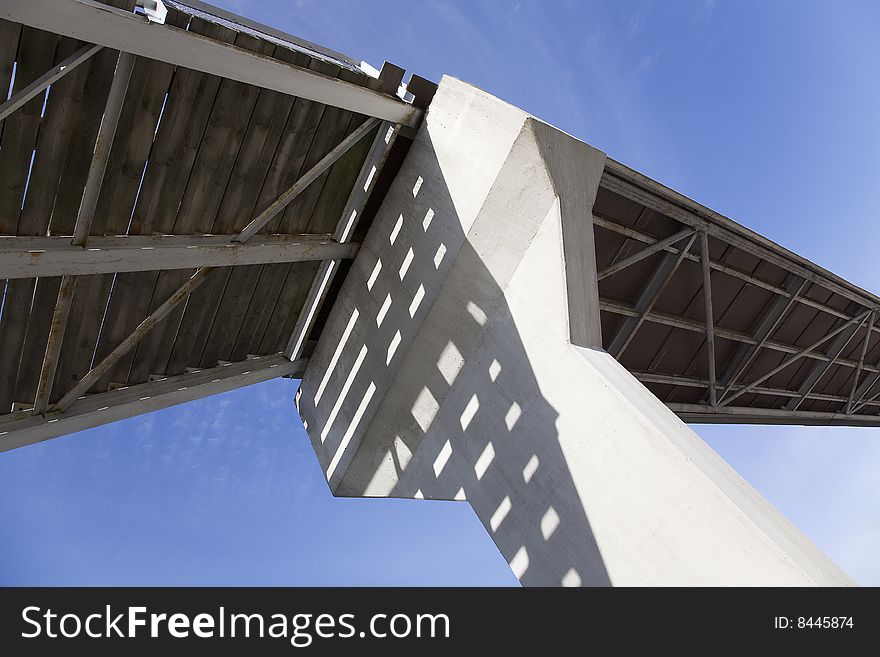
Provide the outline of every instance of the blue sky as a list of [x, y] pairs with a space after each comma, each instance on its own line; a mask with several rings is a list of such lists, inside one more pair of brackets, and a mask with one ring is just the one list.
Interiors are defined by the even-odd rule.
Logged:
[[[880, 291], [876, 220], [880, 199], [880, 87], [876, 82], [876, 62], [880, 61], [880, 5], [869, 2], [750, 1], [604, 2], [573, 1], [359, 2], [352, 0], [214, 0], [221, 6], [380, 66], [386, 59], [430, 79], [448, 73], [474, 84], [599, 147], [608, 154], [756, 230], [869, 290]], [[272, 382], [0, 455], [0, 584], [517, 584], [466, 504], [331, 499], [292, 405], [294, 382]], [[697, 426], [696, 431], [860, 583], [880, 585], [880, 436], [877, 429]]]

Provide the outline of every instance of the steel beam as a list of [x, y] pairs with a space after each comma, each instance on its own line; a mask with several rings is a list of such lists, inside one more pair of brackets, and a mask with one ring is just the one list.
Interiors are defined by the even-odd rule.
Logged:
[[137, 55], [226, 78], [378, 118], [415, 127], [421, 122], [422, 111], [394, 97], [200, 35], [168, 25], [149, 24], [146, 18], [90, 0], [0, 0], [0, 18]]
[[[653, 311], [646, 316], [646, 321], [672, 327], [680, 328], [696, 333], [705, 334], [705, 323], [687, 318]], [[637, 317], [639, 313], [633, 307], [605, 298], [600, 298], [600, 310], [628, 317]], [[747, 345], [754, 345], [758, 342], [752, 336], [718, 326], [715, 326], [715, 336]], [[764, 345], [764, 348], [787, 354], [796, 354], [801, 350], [797, 347], [768, 340]], [[831, 360], [824, 353], [810, 351], [803, 358], [825, 362]], [[838, 359], [837, 364], [855, 369], [858, 363], [847, 359]], [[874, 366], [864, 365], [864, 371], [874, 373], [880, 373], [880, 364]], [[859, 394], [857, 390], [857, 400]]]
[[714, 407], [717, 403], [716, 385], [717, 387], [714, 327], [714, 314], [713, 309], [708, 235], [704, 232], [700, 232], [701, 248], [701, 263], [703, 287], [704, 312], [705, 316], [708, 365], [710, 405]]
[[0, 121], [4, 120], [7, 116], [47, 89], [52, 84], [56, 82], [81, 64], [87, 61], [103, 47], [99, 45], [85, 45], [76, 52], [19, 91], [8, 100], [0, 105]]
[[668, 408], [678, 415], [683, 421], [690, 423], [707, 423], [817, 426], [853, 426], [880, 427], [880, 415], [847, 415], [843, 413], [800, 411], [796, 413], [779, 409], [768, 408], [720, 406], [715, 409], [699, 404], [669, 403]]
[[690, 228], [688, 228], [656, 242], [638, 252], [627, 257], [622, 260], [607, 267], [598, 273], [598, 280], [602, 280], [622, 270], [627, 268], [653, 254], [665, 249], [670, 246], [691, 235], [694, 231]]
[[[814, 363], [809, 373], [799, 388], [798, 392], [800, 396], [786, 403], [785, 410], [796, 411], [828, 371], [832, 367], [858, 331], [869, 317], [865, 317], [860, 324], [855, 324], [848, 330], [841, 333], [835, 339], [827, 353], [830, 360], [824, 363]], [[868, 316], [874, 313], [870, 311]]]
[[880, 397], [880, 390], [870, 397], [860, 402], [856, 410], [860, 410], [864, 407], [870, 405], [875, 405], [875, 403]]
[[[835, 337], [854, 324], [863, 321], [871, 311], [867, 309], [865, 312], [853, 318], [819, 340], [786, 359], [778, 366], [749, 384], [720, 403], [720, 405], [727, 405], [735, 399], [748, 392], [754, 387], [759, 385], [774, 375], [787, 367], [829, 340]], [[833, 360], [829, 357], [826, 357], [829, 361]]]
[[711, 236], [823, 287], [865, 307], [876, 308], [880, 305], [880, 298], [851, 284], [830, 272], [781, 247], [762, 236], [710, 210], [609, 158], [600, 183], [601, 187], [663, 214], [685, 225], [706, 230]]
[[[786, 298], [791, 298], [792, 293], [783, 288], [721, 263], [713, 261], [709, 263], [711, 269], [728, 275], [737, 279]], [[654, 237], [619, 224], [603, 216], [593, 213], [594, 224], [600, 227], [648, 244], [653, 244], [658, 240]], [[849, 319], [848, 315], [827, 305], [804, 296], [796, 298], [797, 303], [816, 309], [841, 319]], [[701, 257], [693, 254], [688, 254], [687, 259], [698, 264]], [[664, 248], [666, 252], [677, 254], [680, 250], [672, 245]], [[880, 328], [875, 327], [874, 332], [880, 332]]]
[[788, 297], [776, 297], [761, 318], [755, 332], [756, 343], [752, 345], [741, 345], [730, 360], [722, 379], [725, 387], [720, 398], [725, 397], [739, 378], [746, 370], [780, 324], [808, 283], [804, 280], [791, 273], [786, 282], [786, 291], [792, 294]]
[[[641, 371], [631, 371], [637, 380], [645, 384], [656, 384], [707, 389], [709, 384], [708, 380], [689, 376]], [[753, 394], [776, 397], [795, 398], [799, 396], [798, 392], [786, 389], [757, 386], [749, 390]], [[841, 395], [810, 392], [806, 397], [812, 400], [839, 403], [845, 403], [847, 398]], [[870, 401], [865, 405], [880, 406], [878, 402]], [[739, 389], [746, 386], [740, 385], [734, 388]]]
[[[379, 128], [338, 221], [334, 236], [337, 241], [346, 243], [350, 238], [400, 131], [400, 126], [384, 122]], [[291, 333], [285, 353], [292, 360], [298, 359], [302, 354], [303, 346], [312, 328], [315, 316], [323, 301], [340, 264], [338, 260], [327, 260], [321, 264], [312, 283], [305, 302]]]
[[861, 386], [860, 385], [855, 394], [855, 402], [853, 403], [852, 412], [855, 412], [861, 408], [865, 403], [866, 396], [870, 393], [874, 386], [880, 378], [880, 363], [878, 363], [878, 370], [868, 376]]
[[644, 287], [635, 306], [638, 315], [625, 321], [611, 341], [608, 350], [611, 355], [619, 359], [634, 337], [688, 252], [696, 238], [694, 233], [676, 257], [668, 253], [655, 269], [653, 274]]
[[89, 237], [88, 249], [70, 245], [71, 238], [62, 236], [40, 237], [0, 237], [0, 279], [7, 279], [196, 268], [297, 262], [353, 258], [360, 244], [350, 242], [341, 244], [333, 240], [330, 235], [260, 235], [247, 243], [231, 242], [235, 235], [170, 235]]
[[291, 362], [281, 354], [272, 354], [172, 377], [162, 378], [146, 383], [86, 396], [74, 402], [65, 413], [51, 412], [45, 417], [36, 416], [27, 411], [11, 414], [0, 419], [0, 452], [5, 451], [157, 410], [283, 376], [298, 377], [304, 373], [307, 361], [303, 359]]
[[853, 413], [853, 405], [861, 373], [864, 367], [865, 359], [872, 334], [872, 330], [876, 315], [876, 311], [869, 316], [867, 331], [861, 349], [857, 368], [853, 378], [850, 394], [847, 400], [846, 407], [847, 414]]

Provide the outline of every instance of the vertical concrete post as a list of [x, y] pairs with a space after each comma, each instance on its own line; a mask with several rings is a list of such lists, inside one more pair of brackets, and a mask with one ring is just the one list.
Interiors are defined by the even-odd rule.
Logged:
[[414, 143], [373, 224], [335, 304], [297, 395], [298, 407], [331, 490], [337, 495], [468, 500], [519, 579], [526, 585], [694, 584], [841, 584], [850, 580], [601, 347], [591, 209], [606, 158], [601, 152], [460, 81], [444, 77]]

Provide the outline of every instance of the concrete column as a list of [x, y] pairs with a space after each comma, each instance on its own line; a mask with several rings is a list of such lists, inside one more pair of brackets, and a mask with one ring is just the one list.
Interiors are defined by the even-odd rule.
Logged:
[[320, 463], [335, 495], [468, 500], [523, 585], [765, 585], [848, 584], [848, 578], [601, 347], [591, 210], [606, 157], [601, 152], [460, 81], [444, 77], [409, 154], [353, 264], [304, 377], [296, 400]]

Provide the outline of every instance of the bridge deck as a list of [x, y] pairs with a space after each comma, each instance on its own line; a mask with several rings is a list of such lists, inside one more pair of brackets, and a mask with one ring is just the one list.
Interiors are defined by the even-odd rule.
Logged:
[[[172, 2], [164, 27], [110, 12], [95, 2], [58, 1], [50, 11], [76, 17], [48, 31], [31, 26], [45, 0], [23, 3], [0, 1], [0, 50], [0, 88], [10, 89], [10, 99], [0, 107], [0, 260], [0, 443], [25, 425], [33, 436], [34, 414], [50, 425], [79, 399], [135, 386], [149, 399], [151, 382], [285, 352], [296, 360], [319, 335], [322, 320], [359, 240], [410, 142], [383, 131], [394, 123], [416, 125], [418, 116], [393, 94], [399, 80], [373, 79], [341, 56], [198, 3]], [[594, 210], [604, 346], [678, 414], [687, 421], [880, 425], [880, 327], [878, 298], [610, 159]], [[205, 71], [181, 65], [187, 52], [148, 50], [158, 34], [204, 49]], [[77, 38], [96, 25], [96, 18], [115, 22], [100, 50]], [[134, 54], [121, 54], [109, 45], [124, 28]], [[309, 94], [293, 96], [285, 85], [303, 75]], [[39, 91], [15, 109], [10, 104], [32, 87]], [[131, 13], [134, 0], [105, 2]], [[353, 235], [347, 225], [353, 211], [361, 221]], [[221, 57], [229, 77], [214, 74]], [[275, 207], [278, 213], [244, 230]]]
[[880, 329], [877, 320], [878, 298], [747, 229], [610, 159], [604, 174], [594, 210], [604, 346], [667, 405], [687, 421], [700, 422], [879, 425]]

